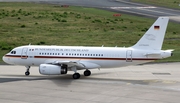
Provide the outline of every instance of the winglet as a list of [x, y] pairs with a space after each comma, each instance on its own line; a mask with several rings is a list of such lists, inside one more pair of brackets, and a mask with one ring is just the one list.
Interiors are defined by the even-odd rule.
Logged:
[[149, 29], [137, 43], [133, 46], [132, 46], [133, 48], [151, 50], [161, 50], [164, 38], [168, 23], [169, 19], [168, 17], [159, 17]]

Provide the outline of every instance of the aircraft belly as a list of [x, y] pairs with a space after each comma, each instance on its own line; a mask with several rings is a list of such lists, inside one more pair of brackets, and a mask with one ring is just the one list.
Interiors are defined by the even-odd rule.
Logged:
[[123, 60], [95, 60], [97, 61], [93, 60], [94, 61], [85, 61], [88, 62], [94, 63], [100, 65], [101, 68], [107, 68], [118, 67], [123, 66], [123, 65], [125, 61]]
[[146, 61], [138, 60], [130, 62], [128, 62], [124, 60], [110, 60], [106, 61], [108, 60], [105, 60], [101, 61], [86, 61], [89, 62], [95, 63], [101, 66], [101, 68], [111, 68], [122, 67], [132, 65], [142, 64], [147, 62], [151, 62], [150, 61]]

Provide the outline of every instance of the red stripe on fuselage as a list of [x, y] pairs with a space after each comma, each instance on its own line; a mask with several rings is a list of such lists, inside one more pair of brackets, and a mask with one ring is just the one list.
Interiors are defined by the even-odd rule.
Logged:
[[[5, 55], [5, 57], [6, 57], [19, 58], [24, 57], [26, 56], [16, 55]], [[26, 57], [28, 57], [27, 55]]]
[[[158, 60], [158, 58], [131, 58], [133, 59], [129, 58], [111, 58], [103, 57], [105, 58], [101, 57], [75, 57], [61, 56], [34, 56], [34, 58], [41, 59], [46, 59], [44, 58], [49, 59], [79, 59], [83, 60], [81, 59], [88, 60]], [[20, 58], [24, 57], [28, 57], [28, 56], [14, 55], [5, 55], [5, 57]]]

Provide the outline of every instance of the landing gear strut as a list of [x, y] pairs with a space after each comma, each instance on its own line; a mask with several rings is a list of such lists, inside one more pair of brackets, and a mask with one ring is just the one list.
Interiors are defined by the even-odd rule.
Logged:
[[87, 69], [84, 71], [84, 76], [90, 76], [91, 75], [91, 71]]
[[30, 66], [25, 66], [27, 69], [25, 73], [26, 76], [30, 75], [30, 71], [29, 73]]
[[77, 74], [77, 69], [74, 65], [74, 67], [71, 67], [71, 70], [75, 72], [73, 75], [73, 79], [79, 79], [80, 78], [80, 74], [78, 72]]

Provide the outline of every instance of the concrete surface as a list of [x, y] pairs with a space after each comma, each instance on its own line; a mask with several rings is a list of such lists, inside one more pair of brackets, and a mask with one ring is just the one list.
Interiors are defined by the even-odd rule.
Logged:
[[[162, 64], [153, 64], [133, 66], [126, 67], [120, 68], [114, 68], [98, 70], [92, 70], [92, 76], [88, 77], [81, 76], [81, 78], [77, 80], [72, 79], [73, 72], [68, 72], [68, 75], [54, 76], [46, 76], [40, 75], [38, 71], [38, 67], [31, 67], [31, 76], [24, 76], [25, 67], [19, 66], [14, 66], [0, 65], [0, 103], [179, 103], [180, 99], [180, 63], [164, 63]], [[178, 10], [166, 9], [164, 8], [145, 5], [140, 6], [136, 4], [122, 1], [117, 2], [112, 0], [97, 1], [87, 0], [62, 0], [57, 1], [45, 0], [40, 0], [49, 3], [54, 3], [76, 5], [95, 7], [106, 9], [110, 9], [115, 10], [121, 12], [125, 12], [139, 15], [143, 15], [151, 17], [166, 16], [170, 16], [174, 20], [178, 22], [180, 13]], [[1, 1], [19, 1], [17, 0], [0, 0]], [[84, 71], [80, 71], [81, 75]], [[30, 0], [23, 0], [26, 1], [32, 1]]]
[[[96, 69], [92, 70], [92, 75], [89, 77], [84, 77], [82, 74], [80, 79], [76, 80], [72, 79], [73, 72], [69, 71], [67, 75], [55, 76], [46, 76], [40, 75], [38, 71], [38, 67], [31, 67], [31, 76], [24, 76], [25, 67], [19, 66], [14, 66], [0, 65], [0, 103], [179, 103], [180, 99], [180, 63], [163, 63], [161, 64], [152, 64], [132, 66], [127, 67], [117, 68], [101, 69], [100, 71]], [[83, 71], [79, 71], [79, 73], [83, 74]]]

